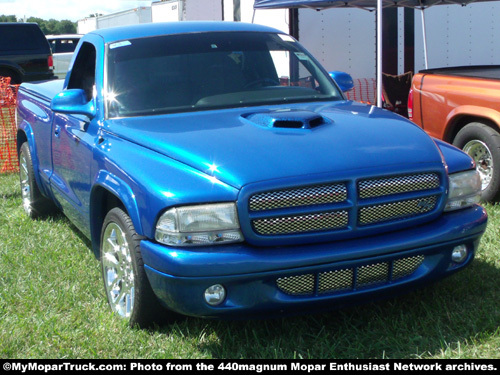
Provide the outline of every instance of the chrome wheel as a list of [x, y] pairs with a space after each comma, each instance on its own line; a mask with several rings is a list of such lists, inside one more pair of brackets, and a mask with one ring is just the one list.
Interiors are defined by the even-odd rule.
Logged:
[[32, 212], [31, 187], [31, 182], [29, 177], [28, 164], [26, 157], [22, 152], [20, 158], [20, 180], [22, 196], [23, 203], [23, 207], [26, 213], [31, 216]]
[[118, 224], [111, 222], [106, 227], [102, 239], [102, 263], [104, 280], [107, 297], [112, 310], [120, 316], [124, 318], [130, 318], [133, 311], [134, 305], [135, 282], [131, 251], [124, 231]]
[[173, 315], [165, 312], [154, 293], [147, 276], [140, 250], [140, 244], [143, 238], [137, 234], [131, 219], [127, 212], [120, 207], [114, 207], [107, 213], [102, 226], [100, 248], [100, 257], [106, 296], [111, 309], [118, 316], [127, 320], [131, 327], [137, 326], [143, 328], [149, 327], [154, 324], [172, 319]]
[[469, 156], [473, 158], [476, 164], [476, 168], [479, 173], [481, 177], [482, 186], [482, 190], [485, 190], [489, 185], [493, 177], [494, 166], [493, 157], [487, 145], [483, 142], [479, 140], [472, 140], [467, 142], [463, 148], [464, 152], [466, 152]]

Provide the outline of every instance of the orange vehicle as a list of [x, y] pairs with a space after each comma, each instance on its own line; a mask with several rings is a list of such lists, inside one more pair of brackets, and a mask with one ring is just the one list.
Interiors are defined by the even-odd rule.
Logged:
[[413, 77], [412, 86], [408, 100], [408, 117], [432, 136], [452, 144], [462, 149], [474, 159], [482, 180], [482, 198], [486, 201], [500, 201], [500, 66], [470, 66], [466, 67], [433, 69], [421, 71]]

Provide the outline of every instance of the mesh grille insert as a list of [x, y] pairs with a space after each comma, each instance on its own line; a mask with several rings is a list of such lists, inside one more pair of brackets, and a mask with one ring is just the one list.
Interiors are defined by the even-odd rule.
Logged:
[[251, 211], [260, 211], [292, 207], [335, 203], [344, 202], [347, 198], [347, 190], [345, 184], [326, 184], [301, 188], [273, 191], [256, 194], [250, 198], [249, 205]]
[[387, 282], [389, 275], [389, 263], [385, 262], [384, 263], [380, 263], [364, 266], [358, 268], [358, 272], [356, 284], [357, 287], [362, 287]]
[[347, 211], [335, 211], [315, 214], [279, 217], [275, 218], [261, 219], [253, 220], [252, 223], [256, 232], [261, 235], [275, 235], [319, 231], [336, 230], [346, 228], [348, 223], [348, 215]]
[[397, 202], [366, 207], [362, 207], [359, 211], [359, 224], [364, 225], [373, 224], [393, 220], [400, 220], [423, 214], [432, 211], [436, 208], [437, 200], [437, 196], [428, 197]]
[[422, 264], [424, 260], [424, 255], [406, 258], [394, 261], [393, 268], [393, 281], [410, 275]]
[[277, 285], [279, 289], [290, 295], [309, 295], [313, 294], [314, 290], [315, 282], [315, 276], [312, 274], [307, 274], [303, 275], [276, 279]]
[[359, 197], [363, 199], [366, 198], [380, 197], [390, 195], [418, 191], [422, 191], [436, 189], [440, 187], [440, 180], [438, 174], [434, 173], [425, 173], [423, 174], [419, 174], [386, 178], [363, 180], [358, 183]]
[[319, 278], [318, 293], [329, 293], [337, 291], [347, 290], [352, 289], [353, 282], [354, 270], [352, 269], [345, 269], [341, 270], [338, 270], [320, 273]]

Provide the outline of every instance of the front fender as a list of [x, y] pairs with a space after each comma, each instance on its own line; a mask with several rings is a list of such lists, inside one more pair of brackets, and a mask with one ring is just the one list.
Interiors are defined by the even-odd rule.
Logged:
[[440, 150], [441, 153], [447, 166], [447, 172], [450, 174], [475, 168], [475, 164], [471, 157], [461, 150], [454, 146], [436, 138], [432, 138]]
[[92, 243], [94, 252], [99, 249], [101, 227], [108, 209], [109, 199], [109, 195], [113, 196], [116, 201], [121, 203], [124, 207], [132, 221], [137, 234], [143, 235], [143, 231], [139, 214], [139, 211], [135, 195], [130, 186], [124, 181], [115, 175], [105, 170], [100, 170], [97, 175], [92, 185], [90, 200], [90, 230]]

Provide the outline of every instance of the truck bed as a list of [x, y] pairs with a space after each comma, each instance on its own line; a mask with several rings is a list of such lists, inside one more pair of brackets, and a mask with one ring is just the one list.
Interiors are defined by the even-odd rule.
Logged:
[[30, 93], [30, 94], [48, 102], [49, 102], [59, 93], [63, 90], [64, 80], [59, 78], [58, 80], [44, 81], [33, 83], [25, 83], [19, 88]]
[[429, 69], [420, 71], [420, 73], [425, 74], [450, 75], [455, 76], [489, 79], [493, 79], [500, 80], [500, 65], [488, 65], [486, 66], [470, 66], [452, 67]]

